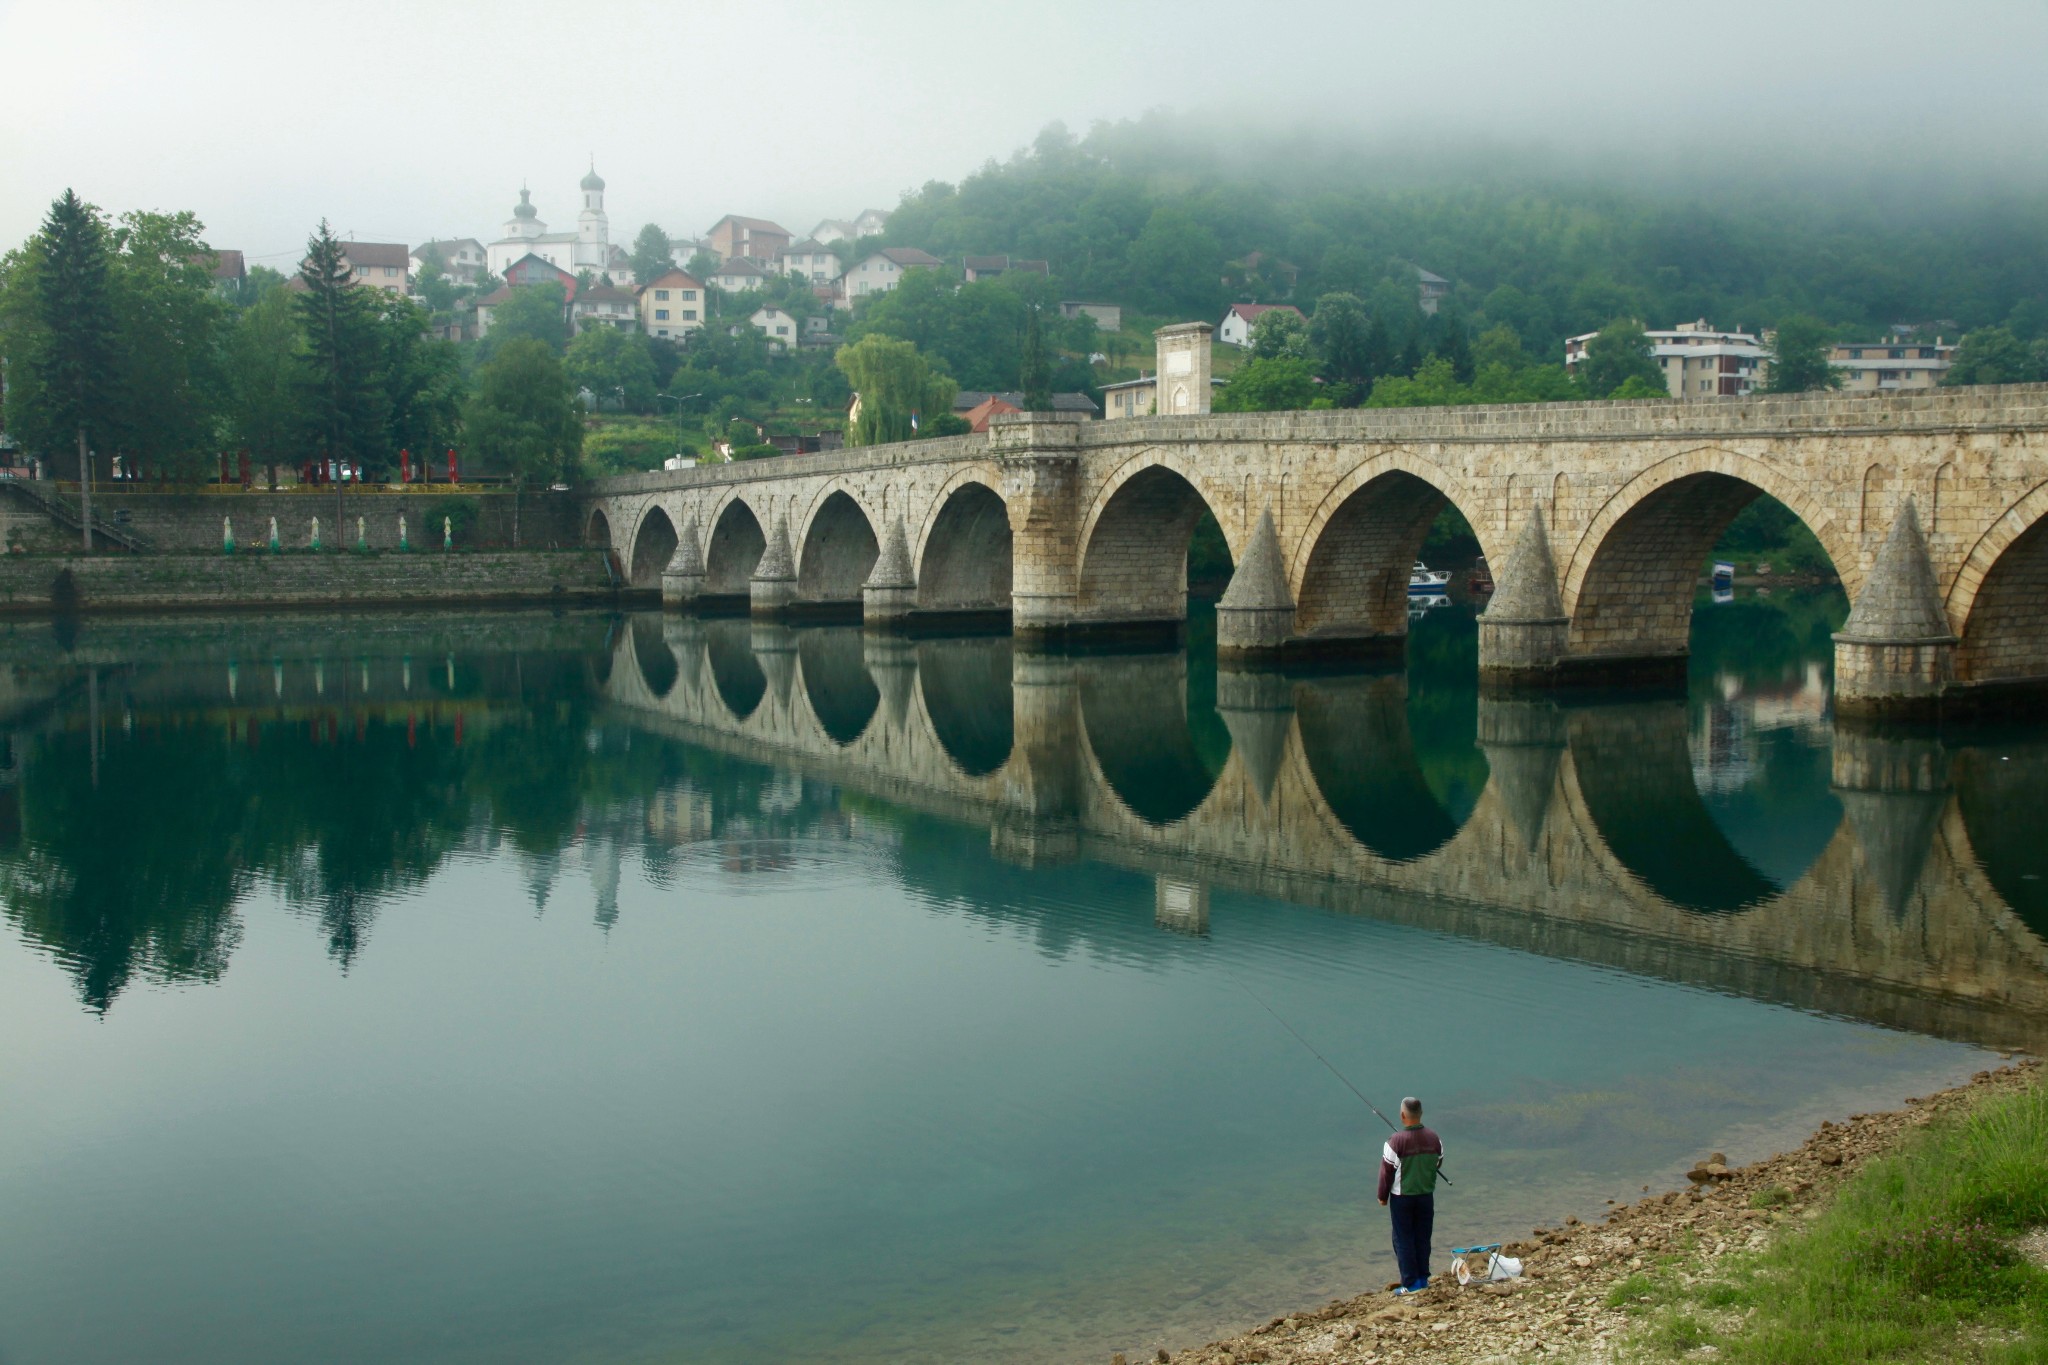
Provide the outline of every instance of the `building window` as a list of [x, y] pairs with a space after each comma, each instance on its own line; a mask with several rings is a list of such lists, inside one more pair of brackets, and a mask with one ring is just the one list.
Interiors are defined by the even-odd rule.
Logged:
[[693, 321], [697, 319], [697, 311], [692, 308], [687, 310], [682, 310], [682, 319], [688, 321]]
[[656, 289], [655, 294], [658, 301], [667, 301], [669, 297], [669, 291], [665, 289]]
[[667, 329], [657, 329], [656, 336], [665, 337], [669, 334]]
[[655, 315], [657, 320], [667, 320], [669, 317], [669, 310], [665, 309], [655, 309]]
[[696, 298], [696, 290], [683, 290], [680, 295], [684, 301], [694, 301]]

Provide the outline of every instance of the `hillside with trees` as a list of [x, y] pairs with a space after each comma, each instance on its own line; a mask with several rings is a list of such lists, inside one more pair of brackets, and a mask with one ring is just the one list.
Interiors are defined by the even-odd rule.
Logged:
[[1673, 183], [1630, 179], [1626, 166], [1576, 167], [1519, 157], [1510, 165], [1475, 152], [1397, 157], [1341, 143], [1231, 135], [1195, 119], [1154, 116], [1073, 135], [1056, 123], [1004, 163], [992, 162], [957, 185], [933, 182], [908, 195], [889, 220], [885, 239], [945, 256], [1005, 252], [1049, 261], [1064, 297], [1113, 300], [1149, 314], [1211, 318], [1235, 301], [1309, 303], [1329, 293], [1351, 293], [1377, 313], [1406, 318], [1418, 266], [1451, 281], [1446, 307], [1474, 334], [1507, 324], [1534, 357], [1558, 357], [1563, 339], [1629, 316], [1655, 327], [1700, 317], [1757, 330], [1802, 313], [1843, 332], [1876, 336], [1894, 323], [1951, 324], [1949, 332], [2004, 324], [2024, 343], [2048, 331], [2048, 193], [1924, 190], [1905, 173], [1868, 183], [1792, 175], [1733, 179], [1714, 171]]

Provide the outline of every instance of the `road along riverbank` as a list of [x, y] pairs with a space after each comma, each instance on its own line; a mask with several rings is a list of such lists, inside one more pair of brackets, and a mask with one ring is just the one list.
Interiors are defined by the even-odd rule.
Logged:
[[[1800, 1311], [1759, 1301], [1756, 1280], [1797, 1287], [1801, 1239], [1826, 1235], [1851, 1182], [1886, 1157], [1916, 1160], [1915, 1144], [1947, 1137], [1928, 1125], [1959, 1122], [2010, 1100], [2040, 1099], [2041, 1063], [2027, 1059], [1978, 1074], [1965, 1085], [1917, 1100], [1898, 1111], [1853, 1115], [1843, 1123], [1825, 1122], [1797, 1149], [1733, 1169], [1707, 1154], [1695, 1168], [1690, 1188], [1647, 1195], [1591, 1225], [1572, 1217], [1504, 1248], [1526, 1265], [1523, 1279], [1462, 1289], [1445, 1273], [1423, 1294], [1367, 1293], [1279, 1318], [1237, 1337], [1153, 1358], [1176, 1365], [1401, 1365], [1405, 1362], [1606, 1361], [1675, 1358], [1710, 1344], [1737, 1355], [1745, 1333], [1778, 1331], [1771, 1314]], [[2003, 1245], [2029, 1256], [2035, 1244], [2000, 1241], [1995, 1230], [1988, 1245], [1961, 1273], [1996, 1275]], [[1756, 1269], [1760, 1255], [1781, 1248], [1795, 1267]], [[1878, 1234], [1947, 1237], [1952, 1228], [1899, 1227]], [[2002, 1320], [1995, 1328], [1957, 1327], [1964, 1337], [2012, 1331]], [[1921, 1163], [1953, 1164], [1949, 1154], [1917, 1154]], [[1855, 1268], [1830, 1264], [1819, 1273], [1839, 1278]], [[1886, 1168], [1887, 1181], [1912, 1183], [1913, 1175]], [[1895, 1344], [1911, 1352], [1913, 1341], [1900, 1335]], [[1942, 1320], [1917, 1325], [1944, 1331]], [[1940, 1287], [1922, 1302], [1938, 1304]]]

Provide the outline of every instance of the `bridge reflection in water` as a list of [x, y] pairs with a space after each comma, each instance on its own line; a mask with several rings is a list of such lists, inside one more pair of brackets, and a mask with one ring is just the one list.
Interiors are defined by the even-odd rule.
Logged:
[[1386, 920], [1952, 1039], [2033, 1048], [2048, 1040], [2048, 860], [2027, 816], [2048, 798], [2048, 745], [1989, 734], [1962, 745], [1919, 733], [1830, 725], [1818, 674], [1772, 704], [1816, 732], [1811, 788], [1745, 811], [1716, 791], [1715, 747], [1731, 741], [1712, 706], [1698, 725], [1682, 699], [1580, 705], [1488, 697], [1409, 672], [1323, 676], [1208, 670], [1185, 654], [1062, 657], [1014, 651], [1006, 638], [910, 641], [858, 631], [645, 614], [617, 633], [602, 695], [614, 718], [686, 743], [949, 819], [987, 826], [996, 856], [1025, 867], [1091, 861], [1154, 876], [1161, 928], [1203, 932], [1215, 890], [1244, 893]]

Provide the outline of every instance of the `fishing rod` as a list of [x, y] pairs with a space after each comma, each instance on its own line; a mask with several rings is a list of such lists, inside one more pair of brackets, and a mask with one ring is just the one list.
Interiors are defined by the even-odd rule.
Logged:
[[[1397, 1126], [1356, 1086], [1298, 1031], [1240, 978], [1226, 967], [1224, 972], [1249, 996], [1292, 1036], [1334, 1076], [1393, 1131], [1398, 1132]], [[1454, 1184], [1439, 1168], [1438, 1177], [1446, 1185]]]

